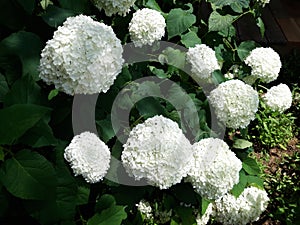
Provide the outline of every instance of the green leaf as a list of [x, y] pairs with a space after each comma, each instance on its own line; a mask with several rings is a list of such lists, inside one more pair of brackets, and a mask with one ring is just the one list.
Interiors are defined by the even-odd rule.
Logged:
[[77, 198], [76, 205], [82, 205], [87, 204], [89, 200], [90, 190], [89, 188], [81, 186], [78, 187]]
[[103, 120], [97, 121], [96, 122], [98, 126], [99, 124], [99, 135], [102, 141], [104, 141], [106, 143], [115, 136], [115, 133], [113, 128], [111, 122], [110, 118], [108, 118]]
[[204, 215], [210, 203], [210, 201], [206, 199], [202, 198], [201, 201], [202, 199], [201, 204], [201, 215]]
[[[233, 11], [239, 13], [243, 13], [243, 8], [248, 8], [249, 6], [250, 1], [248, 0], [233, 0], [235, 1], [231, 3], [230, 6]], [[223, 1], [226, 2], [228, 1]]]
[[17, 104], [0, 110], [0, 144], [11, 144], [20, 137], [28, 130], [34, 126], [44, 115], [50, 111], [50, 109], [45, 107], [35, 105], [25, 104]]
[[42, 16], [43, 19], [49, 26], [57, 28], [58, 26], [62, 25], [65, 20], [69, 17], [77, 15], [78, 14], [73, 11], [69, 10], [60, 8], [53, 5], [51, 5], [47, 7], [46, 11]]
[[117, 204], [116, 203], [115, 199], [112, 195], [106, 194], [105, 194], [101, 196], [99, 200], [96, 204], [96, 212], [97, 212], [101, 213], [100, 212], [113, 206]]
[[121, 225], [122, 221], [123, 220], [127, 218], [127, 215], [125, 211], [125, 207], [124, 206], [120, 206], [114, 205], [104, 210], [99, 214], [100, 213], [96, 213], [93, 217], [88, 220], [87, 225]]
[[16, 1], [8, 0], [1, 0], [0, 3], [0, 24], [10, 29], [11, 30], [18, 30], [23, 29], [26, 21], [25, 19], [26, 17], [27, 16], [25, 11], [17, 4], [16, 5]]
[[260, 30], [260, 33], [263, 39], [265, 32], [265, 26], [263, 21], [261, 17], [258, 17], [256, 21], [256, 23]]
[[152, 73], [156, 75], [157, 77], [163, 79], [163, 78], [167, 78], [170, 76], [166, 73], [165, 73], [163, 69], [157, 69], [156, 67], [152, 66], [148, 66], [148, 67]]
[[223, 16], [218, 13], [219, 12], [213, 11], [210, 15], [208, 22], [209, 31], [221, 31], [229, 27], [233, 21], [234, 21], [235, 17], [230, 15], [225, 15]]
[[191, 208], [180, 206], [175, 209], [177, 214], [178, 214], [182, 221], [182, 225], [190, 225], [195, 223], [196, 222], [195, 220], [195, 216], [193, 215], [193, 211], [195, 211]]
[[154, 0], [148, 0], [146, 4], [145, 3], [145, 7], [156, 10], [157, 11], [162, 12], [162, 11], [158, 3]]
[[4, 162], [3, 171], [3, 175], [1, 178], [3, 184], [10, 193], [15, 196], [24, 199], [33, 199], [40, 200], [50, 198], [54, 192], [56, 184], [56, 176], [55, 171], [50, 162], [40, 154], [27, 150], [23, 150], [18, 152], [15, 156], [9, 159]]
[[253, 143], [248, 141], [244, 139], [238, 139], [234, 140], [234, 142], [233, 147], [237, 149], [245, 149], [252, 146], [253, 144]]
[[34, 80], [38, 80], [38, 69], [40, 58], [40, 54], [42, 47], [42, 43], [40, 38], [36, 34], [23, 31], [19, 31], [21, 32], [11, 34], [11, 35], [4, 39], [0, 43], [0, 56], [5, 55], [15, 55], [19, 57], [22, 63], [22, 74], [26, 75], [28, 74], [34, 78]]
[[4, 97], [7, 93], [9, 90], [8, 85], [6, 81], [5, 76], [0, 73], [0, 102], [2, 102], [4, 98]]
[[60, 6], [65, 9], [71, 10], [75, 12], [82, 13], [87, 13], [89, 10], [89, 0], [59, 0]]
[[256, 48], [256, 43], [253, 41], [245, 41], [243, 42], [238, 46], [237, 51], [239, 57], [241, 61], [244, 61], [249, 54], [250, 52], [251, 51]]
[[256, 175], [260, 174], [261, 171], [255, 159], [248, 157], [244, 159], [242, 163], [243, 169], [250, 175]]
[[189, 10], [183, 10], [179, 8], [175, 8], [170, 11], [166, 21], [168, 34], [168, 39], [170, 39], [175, 36], [178, 35], [182, 34], [184, 32], [196, 22], [196, 16], [192, 14], [193, 13]]
[[243, 191], [246, 187], [247, 183], [247, 177], [244, 171], [242, 169], [239, 173], [239, 183], [234, 185], [234, 186], [231, 191], [232, 194], [236, 197], [238, 197]]
[[32, 14], [33, 11], [35, 6], [35, 0], [17, 0], [18, 2], [24, 9], [28, 14]]
[[170, 47], [168, 47], [164, 50], [163, 50], [162, 54], [159, 55], [159, 62], [162, 64], [167, 63], [165, 64], [171, 65], [177, 68], [182, 69], [184, 68], [185, 64], [185, 56], [186, 56], [185, 52], [182, 52], [178, 49], [174, 49]]
[[14, 104], [25, 104], [27, 103], [32, 104], [41, 105], [43, 101], [40, 86], [36, 84], [36, 83], [31, 76], [23, 76], [18, 80], [14, 83], [11, 89], [7, 94], [4, 99], [4, 103], [6, 107]]
[[145, 118], [149, 118], [154, 116], [157, 115], [166, 115], [166, 111], [164, 107], [162, 106], [158, 100], [152, 97], [147, 97], [137, 102], [136, 106], [139, 112], [139, 114]]
[[226, 81], [226, 79], [220, 70], [216, 70], [212, 72], [212, 76], [213, 82], [214, 80], [216, 84], [219, 84]]
[[181, 42], [186, 48], [195, 47], [196, 44], [201, 44], [201, 40], [194, 31], [189, 31], [189, 32], [183, 35], [181, 35]]
[[[232, 9], [235, 11], [234, 9], [236, 7], [242, 8], [246, 8], [250, 6], [249, 5], [250, 1], [248, 0], [225, 0], [227, 1], [221, 0], [208, 0], [208, 2], [209, 2], [218, 8], [224, 8], [222, 7], [230, 5]], [[234, 7], [233, 9], [232, 6]]]
[[57, 89], [53, 89], [53, 91], [52, 89], [48, 95], [48, 100], [50, 101], [51, 100], [58, 95], [59, 91]]
[[247, 183], [252, 186], [256, 186], [260, 188], [264, 188], [264, 182], [260, 177], [248, 175], [247, 178]]

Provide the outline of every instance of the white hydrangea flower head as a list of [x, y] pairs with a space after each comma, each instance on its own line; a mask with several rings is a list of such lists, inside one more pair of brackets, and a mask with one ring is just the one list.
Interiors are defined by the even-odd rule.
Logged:
[[144, 200], [142, 200], [137, 204], [136, 205], [136, 206], [138, 210], [139, 212], [140, 210], [140, 213], [144, 215], [146, 220], [149, 220], [153, 218], [153, 214], [151, 206], [152, 205], [148, 204], [150, 203]]
[[92, 18], [82, 15], [74, 17], [69, 17], [54, 33], [53, 39], [49, 40], [42, 51], [39, 70], [40, 72], [39, 76], [48, 84], [54, 84], [57, 89], [70, 95], [79, 94], [93, 94], [107, 91], [113, 83], [117, 76], [121, 71], [124, 60], [122, 57], [123, 49], [120, 41], [116, 36], [111, 27], [99, 22], [95, 21]]
[[279, 54], [269, 47], [265, 48], [263, 47], [259, 47], [252, 50], [245, 60], [246, 64], [251, 67], [251, 76], [255, 76], [253, 77], [258, 78], [263, 82], [268, 83], [272, 81], [276, 80], [279, 75], [280, 70], [282, 65]]
[[165, 35], [165, 31], [166, 23], [164, 18], [161, 14], [161, 13], [155, 10], [146, 8], [145, 8], [138, 10], [134, 13], [131, 21], [129, 24], [129, 31], [130, 37], [132, 41], [136, 47], [141, 47], [144, 45], [152, 45], [155, 41], [160, 40]]
[[187, 181], [191, 182], [196, 192], [200, 194], [203, 197], [209, 199], [217, 199], [221, 197], [233, 188], [233, 186], [239, 182], [239, 172], [242, 168], [242, 163], [230, 149], [228, 145], [222, 140], [217, 138], [207, 138], [193, 144], [193, 158], [191, 168], [188, 174]]
[[159, 187], [161, 189], [166, 189], [175, 184], [181, 182], [182, 178], [186, 176], [189, 169], [189, 165], [192, 158], [192, 154], [191, 145], [188, 139], [184, 135], [176, 122], [162, 116], [155, 116], [148, 119], [143, 123], [139, 124], [131, 130], [127, 142], [123, 145], [124, 149], [121, 158], [124, 166], [128, 174], [138, 180], [146, 178], [149, 184]]
[[187, 53], [186, 56], [187, 62], [191, 64], [191, 70], [192, 74], [195, 78], [206, 79], [211, 77], [212, 72], [218, 69], [220, 69], [217, 58], [216, 59], [215, 51], [208, 46], [204, 44], [197, 44], [195, 47], [189, 48]]
[[259, 100], [258, 93], [250, 85], [246, 84], [242, 81], [238, 80], [229, 80], [220, 84], [218, 87], [211, 91], [210, 95], [208, 97], [209, 102], [213, 108], [218, 119], [224, 123], [227, 127], [236, 129], [239, 128], [244, 128], [249, 125], [250, 121], [255, 119], [255, 114], [258, 109]]
[[86, 132], [81, 133], [81, 134], [74, 136], [70, 144], [65, 148], [64, 157], [70, 164], [75, 176], [82, 175], [86, 181], [86, 182], [91, 183], [95, 183], [101, 181], [106, 174], [109, 168], [110, 164], [110, 153], [109, 149], [106, 144], [99, 139], [94, 133]]
[[214, 204], [210, 203], [207, 208], [205, 212], [201, 217], [200, 214], [197, 215], [196, 220], [197, 225], [206, 225], [208, 223], [211, 216], [214, 215], [214, 210], [213, 205]]
[[274, 111], [276, 111], [283, 112], [291, 107], [292, 103], [292, 94], [289, 88], [286, 84], [279, 84], [279, 85], [271, 87], [263, 97], [263, 99], [268, 107]]
[[220, 199], [216, 200], [215, 205], [215, 219], [219, 222], [223, 223], [225, 225], [245, 225], [251, 222], [257, 221], [260, 217], [261, 213], [265, 211], [268, 205], [269, 199], [267, 194], [265, 190], [262, 190], [255, 187], [249, 187], [243, 190], [241, 195], [237, 198], [230, 194], [227, 194]]
[[110, 17], [111, 16], [115, 14], [121, 15], [122, 16], [126, 16], [127, 13], [129, 13], [130, 9], [134, 4], [137, 1], [135, 0], [92, 0], [94, 4], [99, 10], [103, 9], [104, 10], [106, 15]]

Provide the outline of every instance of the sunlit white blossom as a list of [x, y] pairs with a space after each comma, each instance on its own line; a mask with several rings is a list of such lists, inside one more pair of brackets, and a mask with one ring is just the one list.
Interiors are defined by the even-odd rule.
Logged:
[[104, 10], [106, 15], [108, 16], [112, 16], [114, 14], [118, 14], [122, 16], [126, 16], [126, 15], [130, 10], [130, 9], [134, 4], [137, 1], [135, 0], [92, 0], [92, 1], [97, 8], [101, 10], [102, 9]]

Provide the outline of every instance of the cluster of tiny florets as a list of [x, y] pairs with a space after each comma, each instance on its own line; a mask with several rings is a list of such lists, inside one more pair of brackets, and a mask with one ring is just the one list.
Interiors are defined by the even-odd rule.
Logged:
[[279, 84], [279, 85], [271, 87], [263, 97], [263, 99], [268, 107], [274, 111], [276, 111], [283, 112], [291, 107], [292, 103], [292, 94], [289, 88], [286, 84]]
[[218, 119], [224, 123], [227, 127], [236, 129], [239, 128], [244, 128], [249, 125], [250, 121], [255, 119], [255, 114], [258, 109], [259, 100], [257, 91], [256, 91], [249, 85], [239, 80], [230, 80], [220, 84], [220, 85], [212, 91], [208, 97], [209, 102], [213, 108]]
[[245, 60], [246, 64], [251, 67], [251, 75], [252, 77], [257, 79], [258, 78], [262, 81], [268, 83], [272, 81], [276, 80], [279, 75], [280, 70], [282, 65], [281, 62], [279, 54], [269, 47], [267, 48], [262, 47], [258, 47], [251, 51], [249, 55]]
[[144, 8], [145, 9], [138, 10], [134, 13], [131, 21], [129, 25], [129, 31], [130, 37], [132, 41], [136, 47], [141, 47], [144, 45], [151, 45], [156, 41], [161, 39], [165, 34], [165, 29], [166, 25], [165, 20], [161, 13], [155, 10]]
[[112, 16], [113, 14], [117, 14], [122, 16], [126, 16], [127, 13], [129, 13], [130, 9], [134, 4], [136, 0], [92, 0], [95, 6], [99, 9], [103, 9], [106, 15], [108, 16]]
[[227, 194], [220, 199], [215, 202], [215, 219], [219, 222], [223, 223], [225, 225], [245, 225], [251, 222], [258, 220], [262, 212], [266, 210], [269, 200], [268, 196], [265, 190], [262, 190], [255, 187], [249, 187], [243, 190], [241, 195], [237, 198], [230, 194]]
[[229, 147], [223, 140], [215, 138], [207, 138], [193, 144], [193, 158], [187, 180], [191, 182], [197, 193], [198, 193], [203, 197], [209, 199], [217, 199], [221, 197], [233, 188], [233, 186], [239, 182], [239, 172], [242, 167], [242, 163], [236, 156], [229, 148]]
[[79, 94], [93, 94], [107, 91], [113, 83], [116, 77], [121, 71], [124, 60], [122, 56], [123, 49], [120, 41], [116, 36], [111, 27], [99, 22], [95, 21], [92, 18], [82, 15], [74, 17], [70, 17], [64, 22], [63, 26], [59, 27], [54, 33], [53, 39], [49, 40], [42, 51], [39, 70], [40, 72], [39, 76], [48, 84], [54, 84], [55, 88], [70, 95]]
[[148, 119], [143, 123], [139, 124], [131, 130], [128, 140], [124, 145], [124, 149], [121, 158], [124, 166], [129, 175], [138, 180], [143, 178], [147, 179], [149, 183], [162, 189], [166, 189], [175, 184], [180, 182], [187, 174], [192, 154], [191, 145], [189, 141], [184, 135], [176, 122], [173, 121], [162, 116], [155, 116]]
[[84, 132], [74, 137], [69, 145], [65, 148], [64, 157], [70, 164], [76, 177], [81, 174], [88, 183], [95, 183], [101, 181], [106, 174], [109, 168], [110, 164], [110, 153], [109, 149], [104, 142], [103, 142], [93, 133], [88, 132]]
[[220, 69], [215, 53], [215, 51], [208, 46], [204, 44], [199, 44], [194, 47], [188, 49], [188, 51], [186, 55], [187, 62], [191, 64], [191, 69], [192, 75], [196, 78], [205, 79], [209, 78], [214, 70]]

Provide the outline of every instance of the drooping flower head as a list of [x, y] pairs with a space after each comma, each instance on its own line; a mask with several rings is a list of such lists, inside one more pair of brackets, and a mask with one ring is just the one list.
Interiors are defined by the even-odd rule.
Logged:
[[176, 122], [162, 116], [155, 116], [148, 119], [143, 123], [139, 124], [131, 130], [128, 140], [124, 145], [124, 149], [121, 158], [124, 166], [128, 174], [138, 180], [146, 178], [149, 183], [162, 189], [166, 189], [175, 184], [180, 182], [182, 178], [186, 176], [189, 169], [189, 165], [192, 155], [191, 145], [188, 139], [184, 135]]
[[249, 55], [245, 60], [246, 64], [251, 67], [251, 76], [252, 76], [257, 79], [258, 78], [262, 81], [266, 83], [276, 80], [279, 74], [282, 65], [280, 59], [280, 57], [277, 52], [276, 52], [271, 48], [258, 47], [251, 51]]
[[204, 44], [197, 44], [195, 47], [189, 48], [186, 56], [187, 62], [191, 64], [191, 71], [194, 77], [202, 79], [206, 79], [209, 78], [214, 70], [220, 69], [215, 53], [215, 51], [208, 46]]
[[290, 108], [292, 104], [292, 94], [289, 88], [286, 84], [279, 84], [279, 85], [271, 87], [264, 96], [263, 98], [267, 106], [274, 111], [284, 112], [286, 110]]
[[130, 37], [136, 47], [141, 47], [144, 45], [152, 45], [155, 41], [159, 40], [163, 37], [165, 33], [165, 29], [166, 25], [164, 17], [158, 11], [146, 8], [142, 8], [144, 9], [138, 10], [133, 14], [133, 17], [129, 25], [129, 31]]
[[88, 183], [95, 183], [101, 181], [106, 174], [109, 168], [110, 164], [110, 153], [109, 149], [104, 142], [102, 142], [94, 133], [86, 132], [81, 133], [81, 134], [74, 136], [70, 144], [66, 148], [64, 153], [64, 157], [70, 164], [76, 177], [81, 174]]
[[190, 171], [189, 170], [187, 181], [191, 182], [197, 193], [198, 193], [203, 197], [209, 199], [217, 199], [221, 197], [233, 188], [233, 186], [239, 182], [239, 172], [242, 167], [242, 163], [236, 156], [229, 148], [228, 146], [223, 140], [215, 138], [207, 138], [201, 140], [193, 145], [193, 158]]
[[114, 14], [118, 14], [122, 16], [126, 16], [126, 15], [130, 10], [130, 9], [134, 4], [136, 0], [92, 0], [95, 6], [99, 9], [104, 9], [105, 13], [107, 16], [111, 16]]
[[111, 27], [99, 22], [95, 21], [92, 18], [82, 15], [74, 17], [69, 17], [54, 33], [53, 39], [49, 40], [46, 45], [41, 54], [40, 66], [39, 68], [40, 72], [39, 76], [48, 84], [54, 84], [57, 89], [70, 95], [79, 94], [93, 94], [107, 91], [113, 83], [116, 77], [121, 72], [123, 61], [122, 54], [123, 50], [120, 41], [116, 36]]
[[244, 128], [249, 125], [250, 121], [255, 119], [255, 113], [257, 112], [259, 100], [257, 91], [256, 91], [249, 85], [239, 80], [229, 80], [221, 84], [211, 92], [208, 98], [210, 103], [213, 108], [216, 115], [219, 120], [226, 124], [227, 127], [236, 129], [239, 128]]
[[245, 225], [251, 222], [258, 220], [262, 212], [266, 210], [269, 200], [269, 199], [265, 190], [262, 190], [255, 187], [249, 187], [243, 190], [241, 195], [237, 198], [230, 194], [227, 194], [220, 199], [216, 200], [215, 204], [216, 206], [215, 215], [215, 219], [219, 222], [223, 223], [225, 225]]

